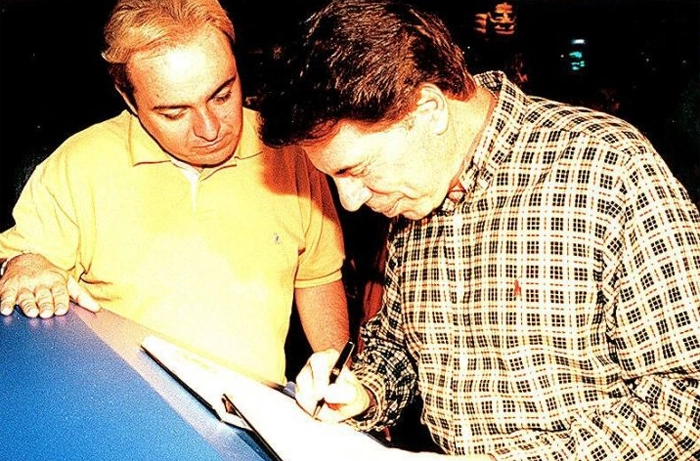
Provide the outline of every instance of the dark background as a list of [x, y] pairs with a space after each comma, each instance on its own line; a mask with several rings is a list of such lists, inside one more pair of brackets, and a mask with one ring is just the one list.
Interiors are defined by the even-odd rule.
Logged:
[[[473, 71], [505, 65], [512, 54], [521, 54], [529, 81], [521, 86], [531, 93], [565, 101], [595, 106], [625, 118], [647, 134], [696, 201], [700, 203], [700, 3], [696, 0], [588, 0], [533, 0], [516, 2], [517, 34], [509, 43], [485, 42], [472, 34], [473, 14], [495, 3], [482, 1], [418, 0], [441, 16], [463, 47]], [[33, 166], [51, 152], [67, 136], [95, 122], [116, 114], [123, 107], [107, 76], [99, 54], [102, 47], [101, 29], [114, 2], [106, 0], [0, 0], [0, 230], [12, 225], [10, 210]], [[225, 7], [232, 13], [238, 36], [238, 56], [246, 94], [254, 96], [262, 81], [271, 74], [269, 62], [275, 51], [284, 46], [298, 21], [324, 0], [293, 1], [224, 0]], [[567, 69], [568, 41], [574, 38], [587, 38], [587, 70], [574, 74]]]

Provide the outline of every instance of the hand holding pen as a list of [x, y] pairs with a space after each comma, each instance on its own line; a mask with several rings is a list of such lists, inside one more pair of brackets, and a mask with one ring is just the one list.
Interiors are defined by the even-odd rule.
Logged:
[[348, 342], [340, 354], [334, 350], [329, 350], [313, 354], [298, 375], [296, 381], [296, 397], [298, 404], [314, 417], [324, 421], [338, 422], [352, 417], [363, 412], [369, 407], [370, 399], [366, 390], [348, 368], [344, 368], [352, 353], [354, 346], [353, 342]]
[[[328, 383], [329, 386], [335, 384], [336, 381], [342, 370], [346, 365], [354, 349], [354, 344], [352, 341], [348, 341], [339, 355], [333, 367], [330, 372]], [[312, 415], [314, 418], [318, 418], [318, 414], [325, 403], [325, 399], [321, 397], [318, 401]]]

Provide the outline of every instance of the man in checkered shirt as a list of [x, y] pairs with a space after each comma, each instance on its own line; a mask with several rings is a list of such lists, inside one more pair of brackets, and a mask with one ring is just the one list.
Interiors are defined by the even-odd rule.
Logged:
[[[443, 452], [472, 460], [700, 460], [700, 218], [698, 210], [648, 140], [632, 125], [609, 115], [524, 94], [498, 71], [470, 76], [460, 51], [440, 21], [405, 4], [381, 0], [336, 0], [310, 18], [287, 86], [267, 96], [261, 107], [263, 140], [275, 145], [300, 142], [317, 168], [334, 178], [343, 207], [353, 211], [363, 205], [394, 218], [389, 236], [382, 310], [362, 328], [363, 351], [332, 387], [327, 383], [337, 351], [314, 354], [297, 378], [297, 401], [310, 413], [321, 398], [325, 403], [317, 417], [327, 421], [345, 421], [365, 431], [393, 425], [416, 395], [424, 400], [422, 420]], [[401, 452], [395, 459], [430, 459], [441, 454]]]

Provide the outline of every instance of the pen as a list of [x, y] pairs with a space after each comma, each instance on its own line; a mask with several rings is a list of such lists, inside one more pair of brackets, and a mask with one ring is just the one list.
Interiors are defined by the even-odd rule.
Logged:
[[[355, 345], [352, 341], [348, 341], [345, 345], [333, 367], [331, 370], [329, 378], [329, 385], [336, 382], [337, 378], [348, 361], [351, 355]], [[313, 413], [313, 417], [316, 418], [320, 410], [323, 406], [326, 400], [322, 399], [317, 402], [317, 404]]]

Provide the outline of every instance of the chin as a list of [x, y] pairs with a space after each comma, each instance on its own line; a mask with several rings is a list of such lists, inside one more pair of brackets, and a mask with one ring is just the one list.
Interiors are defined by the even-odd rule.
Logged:
[[419, 220], [423, 218], [428, 214], [426, 213], [420, 213], [412, 211], [407, 211], [400, 214], [404, 217], [411, 220]]
[[430, 212], [423, 213], [422, 211], [414, 209], [406, 209], [402, 210], [397, 201], [391, 208], [379, 211], [380, 210], [373, 210], [380, 213], [389, 218], [393, 218], [400, 215], [408, 219], [415, 220], [421, 219]]
[[214, 167], [218, 166], [222, 164], [228, 160], [233, 156], [233, 152], [228, 154], [208, 155], [200, 159], [199, 166], [206, 167]]
[[434, 208], [416, 208], [412, 209], [408, 209], [395, 214], [400, 214], [404, 217], [411, 220], [421, 220], [432, 212]]

